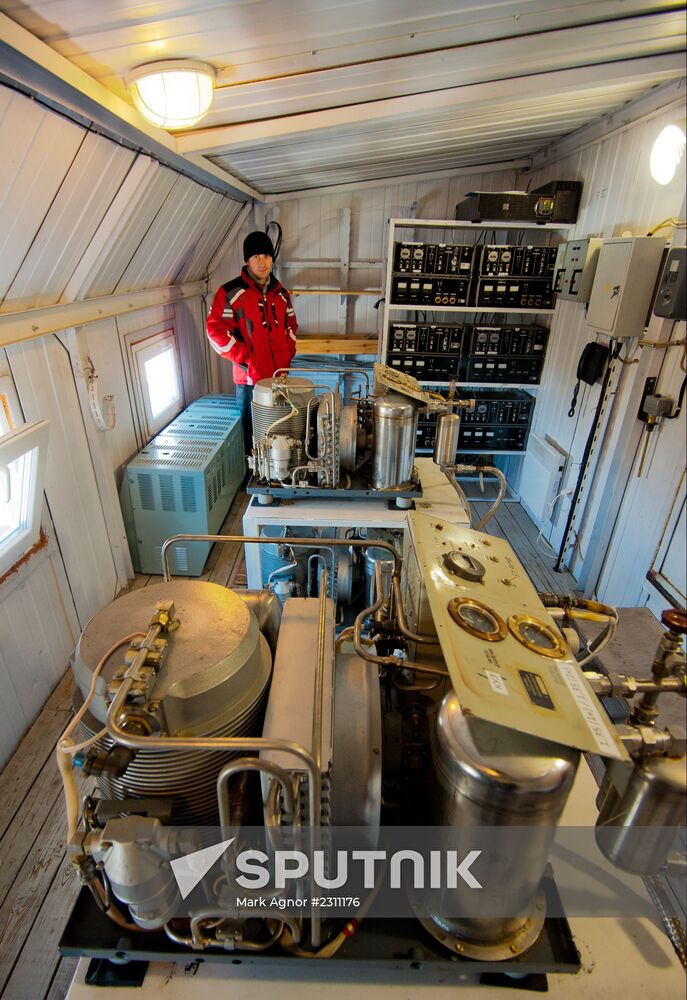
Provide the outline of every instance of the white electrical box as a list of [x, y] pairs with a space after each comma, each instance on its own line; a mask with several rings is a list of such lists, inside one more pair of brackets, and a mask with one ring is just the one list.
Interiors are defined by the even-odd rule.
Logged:
[[585, 303], [589, 301], [598, 261], [600, 249], [604, 241], [600, 238], [584, 238], [566, 242], [559, 246], [556, 262], [555, 290], [559, 298], [573, 300]]
[[665, 246], [664, 240], [656, 237], [624, 237], [604, 240], [601, 247], [586, 318], [587, 326], [596, 331], [617, 338], [631, 338], [641, 336], [645, 327]]

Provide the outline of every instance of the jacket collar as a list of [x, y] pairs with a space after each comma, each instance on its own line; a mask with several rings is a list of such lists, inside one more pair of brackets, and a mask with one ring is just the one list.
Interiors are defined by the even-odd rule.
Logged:
[[271, 274], [265, 287], [264, 288], [257, 284], [251, 275], [246, 263], [241, 270], [241, 275], [245, 283], [248, 287], [252, 287], [261, 294], [274, 291], [281, 287], [280, 283], [273, 274]]

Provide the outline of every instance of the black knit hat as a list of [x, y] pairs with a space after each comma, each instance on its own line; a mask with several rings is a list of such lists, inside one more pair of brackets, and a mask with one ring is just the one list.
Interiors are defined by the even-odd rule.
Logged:
[[264, 254], [274, 257], [274, 249], [271, 241], [268, 235], [262, 231], [253, 231], [245, 239], [243, 245], [243, 253], [244, 261], [248, 261], [251, 256]]

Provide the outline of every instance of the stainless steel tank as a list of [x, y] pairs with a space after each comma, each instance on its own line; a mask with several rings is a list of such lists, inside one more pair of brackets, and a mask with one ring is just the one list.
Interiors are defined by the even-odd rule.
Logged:
[[679, 829], [687, 824], [687, 777], [684, 758], [672, 758], [657, 756], [636, 763], [628, 775], [621, 775], [620, 768], [616, 768], [616, 782], [610, 784], [600, 809], [595, 832], [597, 844], [608, 860], [621, 869], [638, 874], [652, 874], [660, 871], [674, 846]]
[[418, 419], [418, 409], [416, 401], [409, 397], [397, 394], [387, 394], [376, 399], [374, 405], [374, 444], [372, 485], [374, 489], [400, 489], [410, 485], [412, 478]]
[[433, 461], [440, 466], [451, 465], [455, 462], [459, 439], [460, 417], [457, 413], [446, 413], [438, 417]]
[[[168, 656], [157, 678], [150, 700], [160, 704], [155, 717], [161, 730], [170, 735], [207, 736], [258, 736], [273, 661], [268, 644], [261, 632], [255, 615], [239, 595], [217, 584], [179, 580], [152, 586], [122, 596], [95, 615], [84, 629], [70, 662], [78, 689], [74, 700], [80, 705], [91, 684], [93, 672], [101, 657], [120, 639], [138, 630], [145, 633], [158, 600], [173, 600], [181, 626], [169, 636]], [[213, 824], [217, 822], [216, 779], [221, 767], [231, 755], [223, 752], [141, 749], [120, 778], [101, 776], [97, 781], [105, 797], [115, 799], [161, 796], [173, 798], [172, 816], [174, 824]], [[110, 656], [97, 680], [96, 692], [82, 726], [84, 736], [92, 736], [103, 728], [107, 713], [105, 697], [108, 682], [123, 663], [126, 644]], [[105, 751], [114, 745], [109, 736], [98, 740], [96, 747]]]
[[433, 741], [433, 784], [430, 798], [433, 824], [444, 829], [448, 839], [484, 848], [490, 881], [478, 895], [466, 886], [446, 891], [439, 906], [426, 914], [433, 925], [454, 942], [461, 942], [461, 951], [468, 956], [498, 960], [507, 958], [533, 944], [543, 924], [545, 909], [539, 888], [557, 824], [573, 780], [579, 758], [579, 752], [463, 714], [454, 691], [446, 696], [439, 710]]
[[298, 412], [292, 415], [292, 408], [282, 393], [273, 391], [273, 378], [260, 380], [254, 387], [252, 404], [253, 436], [255, 442], [261, 442], [274, 422], [280, 421], [274, 429], [274, 433], [288, 436], [302, 441], [305, 433], [307, 403], [315, 394], [314, 386], [309, 379], [289, 376], [279, 380], [279, 384], [286, 387], [288, 395]]

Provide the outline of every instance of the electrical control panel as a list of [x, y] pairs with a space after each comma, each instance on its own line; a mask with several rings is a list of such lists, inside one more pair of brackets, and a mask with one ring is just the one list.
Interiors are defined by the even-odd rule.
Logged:
[[394, 244], [391, 301], [394, 305], [445, 307], [465, 307], [469, 306], [523, 309], [549, 309], [554, 303], [553, 282], [557, 249], [549, 246], [433, 244], [404, 242]]
[[[535, 398], [523, 390], [507, 389], [476, 389], [471, 392], [460, 394], [465, 398], [474, 398], [476, 409], [462, 413], [459, 435], [458, 452], [482, 452], [525, 451], [534, 409]], [[433, 448], [436, 436], [436, 417], [419, 420], [417, 435], [417, 447], [423, 449]]]
[[617, 338], [631, 338], [641, 336], [645, 328], [665, 245], [662, 239], [655, 237], [624, 237], [604, 240], [601, 247], [586, 318], [587, 326], [596, 331]]
[[600, 238], [587, 238], [569, 241], [560, 245], [556, 262], [554, 290], [558, 296], [564, 299], [587, 303], [590, 297], [599, 257], [601, 246], [604, 241]]
[[514, 383], [534, 385], [539, 383], [543, 366], [548, 336], [547, 328], [532, 325], [514, 326], [447, 326], [404, 323], [392, 323], [389, 328], [386, 364], [393, 369], [406, 373], [423, 382], [457, 379], [466, 383]]
[[396, 304], [443, 306], [467, 306], [470, 281], [466, 278], [446, 278], [411, 274], [407, 276], [395, 276], [392, 280], [392, 301]]
[[474, 294], [474, 305], [481, 307], [510, 308], [516, 311], [520, 309], [548, 309], [553, 308], [555, 298], [552, 279], [502, 279], [484, 278], [477, 281]]
[[549, 278], [553, 276], [557, 253], [557, 247], [509, 245], [485, 245], [481, 250], [479, 273], [484, 276], [505, 277], [534, 277]]
[[658, 289], [654, 303], [653, 311], [656, 316], [683, 321], [687, 318], [686, 297], [687, 263], [687, 247], [678, 247], [670, 249], [661, 276]]

